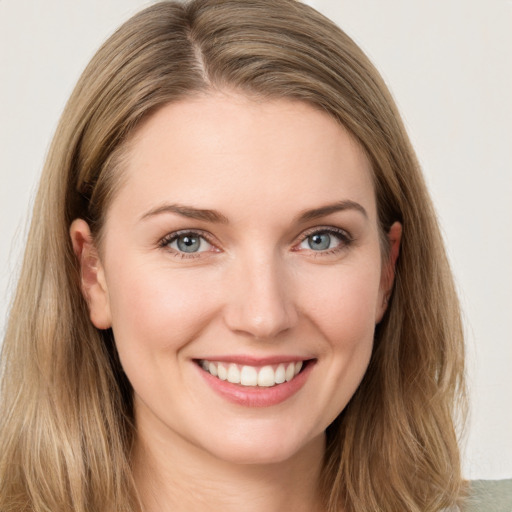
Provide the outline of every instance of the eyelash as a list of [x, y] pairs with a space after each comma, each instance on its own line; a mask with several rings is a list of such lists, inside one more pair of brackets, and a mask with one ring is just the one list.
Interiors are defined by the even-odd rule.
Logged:
[[299, 243], [294, 246], [294, 248], [299, 246], [310, 237], [317, 234], [325, 234], [336, 237], [340, 240], [339, 244], [333, 248], [320, 251], [315, 251], [311, 248], [310, 251], [315, 257], [322, 257], [337, 254], [342, 251], [348, 249], [354, 241], [353, 237], [346, 231], [342, 229], [329, 226], [321, 227], [315, 227], [302, 234]]
[[[209, 233], [199, 230], [180, 230], [169, 234], [160, 240], [158, 246], [163, 249], [167, 249], [172, 256], [181, 259], [192, 259], [200, 257], [206, 252], [221, 252], [213, 242]], [[347, 249], [353, 243], [354, 239], [347, 231], [330, 226], [326, 227], [319, 226], [308, 230], [301, 235], [299, 242], [294, 245], [293, 250], [299, 252], [299, 246], [310, 237], [316, 234], [326, 234], [337, 238], [341, 241], [338, 245], [330, 249], [316, 251], [310, 248], [310, 253], [317, 257], [327, 256], [335, 254]], [[215, 248], [215, 251], [206, 251], [186, 253], [168, 247], [179, 238], [186, 235], [193, 237], [197, 237], [202, 239]]]
[[[172, 256], [181, 259], [192, 259], [197, 258], [205, 252], [219, 252], [215, 244], [212, 242], [211, 237], [208, 233], [201, 230], [180, 230], [169, 234], [162, 238], [158, 245], [160, 248], [167, 249]], [[215, 251], [204, 251], [187, 253], [175, 250], [168, 246], [179, 238], [186, 235], [193, 237], [201, 238], [216, 249]]]

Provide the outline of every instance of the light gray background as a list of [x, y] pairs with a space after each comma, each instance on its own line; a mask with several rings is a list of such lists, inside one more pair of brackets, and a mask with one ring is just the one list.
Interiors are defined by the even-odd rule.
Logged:
[[[417, 151], [439, 213], [464, 308], [468, 343], [468, 374], [471, 391], [472, 412], [468, 427], [464, 463], [467, 478], [512, 478], [512, 340], [510, 324], [512, 309], [512, 0], [312, 0], [307, 2], [333, 19], [359, 43], [382, 72], [397, 101]], [[126, 18], [151, 2], [136, 0], [0, 0], [0, 333], [4, 331], [9, 299], [15, 284], [32, 201], [39, 173], [59, 116], [79, 74], [102, 41]]]

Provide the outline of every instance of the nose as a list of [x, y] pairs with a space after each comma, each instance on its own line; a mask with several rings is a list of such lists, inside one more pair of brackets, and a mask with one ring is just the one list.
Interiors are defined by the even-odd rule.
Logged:
[[240, 334], [263, 340], [273, 339], [282, 333], [289, 330], [296, 325], [298, 318], [297, 310], [293, 298], [290, 280], [283, 263], [271, 258], [257, 258], [253, 257], [236, 266], [236, 270], [231, 274], [230, 283], [227, 287], [228, 298], [224, 313], [225, 322], [229, 329]]

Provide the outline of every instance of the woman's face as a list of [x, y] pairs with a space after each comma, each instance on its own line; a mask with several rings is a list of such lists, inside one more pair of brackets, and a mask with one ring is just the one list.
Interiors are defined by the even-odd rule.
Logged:
[[[131, 142], [120, 188], [108, 210], [100, 259], [86, 273], [85, 287], [93, 322], [100, 328], [112, 326], [122, 365], [133, 387], [136, 419], [140, 437], [184, 444], [225, 460], [250, 463], [283, 461], [323, 438], [324, 431], [351, 399], [366, 370], [371, 354], [375, 325], [384, 313], [391, 263], [382, 262], [370, 163], [354, 140], [330, 116], [303, 103], [289, 100], [258, 101], [231, 93], [215, 93], [165, 106], [140, 127]], [[89, 240], [82, 222], [72, 226], [72, 240]], [[396, 247], [399, 236], [396, 226], [390, 232]]]

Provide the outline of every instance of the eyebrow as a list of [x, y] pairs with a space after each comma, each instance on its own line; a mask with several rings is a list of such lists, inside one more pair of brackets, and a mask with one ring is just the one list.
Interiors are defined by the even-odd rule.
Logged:
[[213, 223], [229, 224], [229, 219], [219, 212], [214, 210], [206, 209], [201, 209], [189, 206], [174, 204], [164, 204], [149, 211], [142, 216], [141, 220], [161, 214], [166, 213], [172, 213], [180, 215], [184, 217]]
[[[201, 209], [190, 206], [175, 204], [163, 204], [145, 213], [141, 218], [141, 220], [165, 213], [172, 213], [180, 215], [184, 217], [207, 222], [215, 223], [228, 224], [230, 220], [218, 211], [209, 209]], [[302, 223], [326, 216], [337, 212], [349, 210], [355, 210], [359, 212], [367, 219], [368, 215], [364, 207], [358, 203], [350, 200], [343, 200], [317, 208], [305, 210], [298, 215], [296, 219], [296, 223]]]
[[368, 215], [364, 207], [359, 203], [349, 200], [343, 200], [328, 205], [313, 209], [306, 210], [298, 215], [297, 219], [298, 223], [314, 220], [337, 212], [349, 210], [355, 210], [361, 213], [367, 219]]

